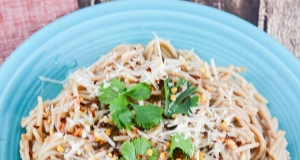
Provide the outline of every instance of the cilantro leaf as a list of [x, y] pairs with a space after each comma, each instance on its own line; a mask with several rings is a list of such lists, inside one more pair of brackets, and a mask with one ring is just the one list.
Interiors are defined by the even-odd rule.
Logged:
[[149, 84], [142, 82], [128, 89], [124, 94], [125, 94], [135, 100], [139, 100], [148, 99], [150, 97], [151, 93], [151, 86]]
[[[122, 92], [126, 89], [125, 84], [118, 79], [116, 78], [115, 78], [108, 83], [110, 84], [104, 83], [101, 84], [99, 89], [100, 93], [99, 97], [98, 97], [101, 102], [105, 104], [108, 104], [112, 102], [118, 95], [118, 94]], [[109, 86], [106, 86], [107, 85]]]
[[198, 101], [199, 97], [198, 95], [190, 96], [196, 93], [196, 89], [197, 89], [193, 84], [193, 83], [186, 81], [181, 76], [177, 83], [174, 87], [176, 87], [178, 91], [180, 86], [185, 86], [185, 90], [184, 90], [181, 92], [173, 103], [172, 102], [170, 99], [171, 95], [172, 95], [171, 91], [172, 87], [169, 86], [170, 79], [168, 78], [164, 81], [165, 99], [166, 97], [165, 104], [165, 110], [164, 112], [165, 116], [170, 117], [174, 114], [180, 114], [178, 113], [187, 114], [190, 112], [192, 112], [191, 107], [194, 107], [198, 105]]
[[145, 155], [147, 151], [151, 146], [149, 141], [145, 138], [137, 138], [132, 141], [135, 147], [135, 152], [138, 156], [138, 154], [143, 155]]
[[162, 114], [163, 110], [159, 107], [151, 104], [144, 106], [139, 106], [135, 104], [131, 104], [133, 107], [136, 113], [136, 123], [141, 127], [146, 128], [144, 129], [149, 129], [153, 127], [159, 125], [162, 118]]
[[[133, 142], [126, 141], [122, 147], [121, 150], [121, 152], [123, 156], [121, 159], [126, 160], [157, 160], [159, 155], [158, 154], [158, 150], [155, 148], [151, 148], [150, 142], [145, 138], [137, 138], [132, 141]], [[151, 152], [147, 152], [150, 150], [151, 150]]]
[[194, 153], [195, 149], [195, 147], [192, 142], [190, 138], [185, 138], [185, 135], [181, 133], [176, 133], [171, 139], [170, 156], [172, 158], [177, 158], [175, 157], [174, 156], [174, 150], [177, 149], [181, 149], [184, 154], [185, 160], [188, 157], [192, 157]]
[[119, 113], [120, 114], [124, 112], [124, 110], [118, 110], [114, 111], [111, 115], [112, 119], [113, 119], [114, 123], [118, 128], [122, 130], [123, 129], [126, 127], [122, 122], [119, 117]]
[[129, 142], [130, 141], [127, 141], [123, 144], [121, 152], [124, 158], [124, 159], [129, 160], [137, 160], [135, 150], [134, 144]]
[[[111, 117], [118, 128], [122, 129], [126, 128], [131, 129], [131, 125], [133, 125], [136, 121], [138, 125], [146, 129], [149, 129], [155, 125], [159, 124], [162, 118], [162, 114], [163, 110], [158, 107], [151, 105], [145, 108], [140, 108], [141, 106], [136, 105], [135, 110], [136, 116], [129, 110], [128, 105], [132, 99], [135, 100], [141, 100], [148, 99], [151, 94], [151, 87], [149, 84], [142, 82], [134, 86], [127, 89], [124, 83], [120, 79], [114, 78], [109, 82], [105, 82], [101, 84], [99, 89], [100, 93], [98, 99], [104, 104], [109, 105], [109, 111], [112, 112]], [[143, 116], [147, 116], [145, 120], [143, 120]]]
[[135, 124], [134, 123], [133, 118], [134, 120], [134, 116], [132, 112], [128, 109], [127, 110], [123, 112], [118, 114], [118, 117], [121, 122], [129, 129], [131, 129], [131, 125]]
[[124, 110], [129, 108], [127, 108], [128, 102], [123, 96], [118, 96], [116, 97], [111, 101], [109, 106], [109, 110], [112, 112], [116, 110]]

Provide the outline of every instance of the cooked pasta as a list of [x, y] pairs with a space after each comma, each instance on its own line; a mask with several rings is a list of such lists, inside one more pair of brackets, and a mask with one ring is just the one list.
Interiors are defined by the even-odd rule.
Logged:
[[[37, 97], [38, 105], [30, 112], [28, 117], [22, 119], [21, 126], [26, 128], [26, 133], [21, 135], [20, 146], [20, 154], [22, 159], [72, 159], [77, 160], [90, 159], [120, 159], [122, 156], [121, 151], [124, 143], [142, 136], [151, 142], [151, 146], [157, 149], [158, 153], [157, 159], [171, 159], [170, 150], [172, 136], [177, 133], [184, 133], [185, 138], [189, 138], [193, 145], [192, 155], [187, 155], [187, 158], [195, 160], [212, 159], [235, 160], [240, 159], [281, 160], [290, 159], [289, 153], [286, 149], [287, 144], [284, 131], [278, 129], [278, 122], [276, 118], [272, 117], [266, 105], [267, 101], [254, 87], [251, 83], [247, 82], [239, 73], [247, 70], [242, 67], [218, 67], [212, 58], [209, 63], [202, 60], [194, 53], [188, 50], [175, 49], [169, 41], [156, 38], [144, 46], [140, 44], [130, 45], [124, 44], [117, 46], [88, 68], [82, 68], [69, 75], [63, 89], [56, 98], [44, 101], [41, 97]], [[169, 118], [163, 116], [159, 124], [149, 129], [144, 129], [136, 125], [129, 126], [132, 128], [119, 129], [113, 120], [112, 112], [106, 104], [99, 101], [99, 85], [107, 83], [115, 77], [124, 82], [126, 87], [130, 87], [142, 82], [149, 84], [152, 89], [150, 98], [136, 101], [139, 105], [154, 104], [162, 109], [166, 107], [165, 91], [161, 83], [167, 78], [171, 79], [166, 85], [170, 87], [175, 86], [181, 78], [193, 84], [196, 88], [195, 94], [199, 99], [197, 106], [190, 107], [188, 114], [178, 113]], [[172, 94], [171, 104], [173, 99], [179, 98], [180, 94]], [[173, 92], [179, 92], [176, 87]], [[179, 156], [176, 160], [184, 158]]]

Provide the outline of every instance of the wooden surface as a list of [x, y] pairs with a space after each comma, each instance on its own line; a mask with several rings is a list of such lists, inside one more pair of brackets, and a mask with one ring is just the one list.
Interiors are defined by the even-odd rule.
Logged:
[[[299, 32], [300, 24], [300, 0], [188, 0], [191, 2], [198, 3], [206, 5], [220, 9], [233, 14], [249, 22], [263, 30], [282, 44], [289, 50], [300, 60], [300, 30]], [[78, 0], [79, 7], [82, 8], [91, 5], [92, 0]], [[94, 3], [97, 4], [106, 2], [111, 0], [94, 0]]]

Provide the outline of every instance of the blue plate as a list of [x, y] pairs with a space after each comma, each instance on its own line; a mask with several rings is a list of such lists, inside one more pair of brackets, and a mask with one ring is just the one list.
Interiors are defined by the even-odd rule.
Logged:
[[36, 33], [23, 43], [5, 62], [0, 69], [0, 120], [1, 124], [0, 131], [0, 160], [19, 159], [19, 142], [21, 133], [26, 131], [20, 127], [21, 118], [28, 115], [29, 111], [37, 104], [37, 96], [42, 95], [43, 99], [54, 98], [59, 92], [62, 86], [41, 82], [38, 77], [39, 75], [58, 80], [64, 80], [69, 72], [73, 71], [80, 67], [89, 66], [98, 59], [100, 55], [107, 52], [116, 45], [122, 43], [146, 43], [154, 38], [152, 30], [161, 38], [169, 39], [176, 48], [193, 49], [204, 60], [214, 58], [217, 65], [230, 65], [245, 66], [248, 70], [243, 76], [254, 84], [260, 93], [270, 101], [268, 105], [272, 115], [278, 117], [280, 128], [286, 131], [286, 138], [289, 143], [288, 148], [293, 159], [300, 159], [299, 145], [300, 141], [299, 135], [300, 131], [300, 63], [295, 57], [277, 42], [254, 26], [234, 16], [212, 8], [187, 2], [177, 1], [119, 1], [98, 5], [77, 11], [50, 24]]

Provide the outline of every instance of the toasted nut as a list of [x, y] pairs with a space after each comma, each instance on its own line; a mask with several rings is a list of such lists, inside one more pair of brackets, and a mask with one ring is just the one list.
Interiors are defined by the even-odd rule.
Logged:
[[99, 145], [104, 145], [106, 143], [104, 141], [100, 140], [99, 143]]
[[230, 148], [234, 148], [236, 144], [235, 143], [233, 140], [229, 139], [227, 140], [227, 144]]
[[21, 136], [22, 140], [26, 140], [27, 138], [26, 134], [22, 134]]
[[48, 118], [50, 119], [47, 119], [46, 123], [49, 124], [52, 122], [52, 119]]
[[178, 114], [174, 114], [173, 113], [172, 118], [177, 118]]
[[226, 128], [227, 126], [227, 124], [224, 120], [221, 124], [222, 129], [223, 128]]
[[203, 104], [204, 105], [206, 101], [206, 95], [204, 94], [202, 94], [200, 100], [201, 104]]
[[106, 128], [106, 135], [110, 136], [111, 134], [111, 129], [110, 128]]
[[172, 87], [171, 89], [171, 93], [174, 94], [177, 92], [177, 88], [176, 87]]
[[174, 102], [176, 100], [176, 96], [173, 94], [170, 96], [170, 100]]
[[204, 160], [204, 152], [200, 152], [199, 157], [200, 160]]
[[64, 152], [64, 148], [60, 145], [58, 146], [57, 147], [57, 152], [58, 150], [61, 154], [62, 153]]
[[96, 138], [95, 136], [95, 141], [97, 142], [103, 139], [102, 138], [101, 136], [97, 136]]
[[112, 158], [112, 154], [113, 153], [109, 152], [108, 155], [111, 159]]
[[166, 146], [169, 148], [171, 145], [171, 143], [170, 142], [166, 142]]
[[152, 157], [153, 151], [152, 149], [148, 149], [147, 153], [150, 157], [151, 155]]
[[166, 157], [166, 152], [161, 152], [160, 154], [160, 158], [163, 159]]

